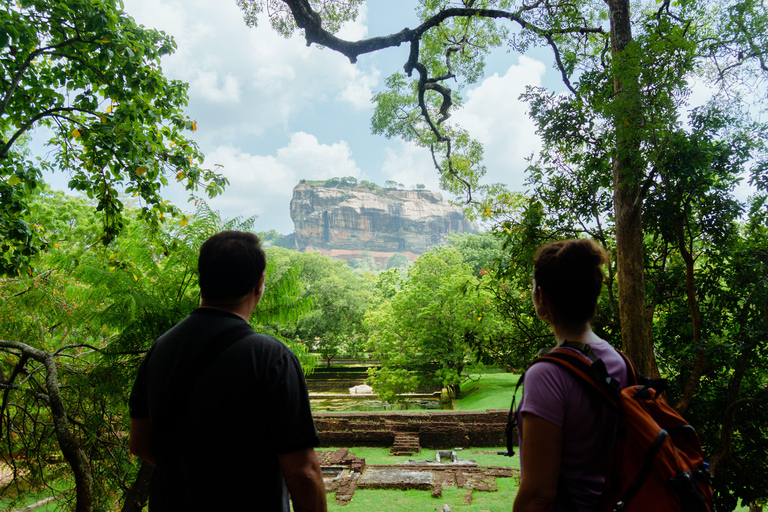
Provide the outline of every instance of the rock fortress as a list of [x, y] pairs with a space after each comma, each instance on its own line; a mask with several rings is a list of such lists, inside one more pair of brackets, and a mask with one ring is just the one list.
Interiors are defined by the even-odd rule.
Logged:
[[441, 194], [425, 190], [405, 190], [394, 188], [383, 188], [368, 182], [357, 183], [334, 179], [325, 181], [314, 182], [303, 180], [294, 188], [290, 208], [291, 215], [295, 228], [294, 248], [301, 251], [314, 250], [335, 258], [348, 260], [357, 257], [363, 252], [367, 252], [380, 264], [386, 263], [387, 259], [396, 253], [404, 254], [412, 260], [433, 246], [443, 244], [450, 233], [476, 233], [478, 228], [474, 224], [466, 220], [461, 207], [443, 199]]

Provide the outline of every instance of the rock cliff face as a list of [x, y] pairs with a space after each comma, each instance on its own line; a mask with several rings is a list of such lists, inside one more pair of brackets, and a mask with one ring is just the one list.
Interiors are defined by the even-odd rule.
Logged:
[[291, 216], [295, 226], [296, 243], [299, 250], [336, 250], [422, 253], [432, 246], [441, 244], [450, 232], [476, 232], [475, 226], [466, 220], [460, 207], [443, 200], [440, 194], [427, 191], [412, 191], [385, 189], [363, 185], [330, 187], [301, 182], [294, 189], [290, 207]]

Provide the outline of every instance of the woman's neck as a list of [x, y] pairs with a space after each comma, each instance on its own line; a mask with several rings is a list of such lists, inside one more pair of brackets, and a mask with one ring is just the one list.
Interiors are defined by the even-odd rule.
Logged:
[[572, 326], [565, 327], [563, 326], [553, 326], [554, 333], [557, 340], [557, 345], [559, 346], [566, 341], [584, 343], [590, 343], [598, 341], [600, 339], [592, 332], [590, 323], [585, 323], [584, 325], [576, 327]]

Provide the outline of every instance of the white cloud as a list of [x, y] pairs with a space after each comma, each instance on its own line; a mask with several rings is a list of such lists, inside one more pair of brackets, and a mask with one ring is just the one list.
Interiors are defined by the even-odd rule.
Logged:
[[287, 146], [277, 150], [278, 160], [298, 171], [298, 175], [305, 179], [325, 179], [335, 176], [341, 177], [348, 176], [359, 177], [361, 172], [352, 158], [351, 150], [345, 141], [329, 145], [319, 144], [315, 136], [301, 132], [292, 135], [290, 142]]
[[484, 145], [487, 173], [484, 182], [501, 182], [509, 184], [512, 190], [520, 190], [524, 181], [525, 158], [540, 148], [540, 139], [535, 133], [535, 125], [526, 113], [527, 105], [518, 99], [527, 86], [539, 86], [546, 69], [545, 64], [521, 55], [517, 64], [510, 67], [503, 76], [495, 74], [483, 80], [481, 84], [468, 92], [464, 107], [453, 116], [452, 120], [468, 130], [470, 134]]
[[387, 148], [385, 152], [386, 158], [382, 165], [381, 171], [384, 176], [384, 180], [392, 180], [403, 184], [408, 189], [413, 188], [418, 184], [424, 184], [428, 190], [439, 191], [439, 178], [432, 159], [429, 149], [406, 143], [401, 141], [396, 149]]
[[[164, 30], [175, 38], [178, 44], [176, 53], [162, 61], [166, 75], [189, 82], [190, 110], [194, 116], [205, 121], [200, 123], [197, 137], [202, 143], [225, 140], [244, 133], [261, 134], [275, 127], [287, 127], [291, 119], [305, 115], [317, 102], [332, 101], [350, 105], [357, 110], [370, 109], [371, 92], [379, 82], [379, 71], [374, 68], [352, 65], [346, 57], [333, 51], [307, 47], [302, 35], [298, 32], [288, 40], [273, 32], [265, 18], [256, 29], [246, 27], [235, 1], [188, 0], [182, 3], [178, 0], [125, 0], [125, 10], [142, 24]], [[364, 9], [357, 20], [343, 27], [341, 35], [355, 39], [367, 35], [366, 14]]]
[[357, 17], [355, 21], [345, 24], [336, 34], [339, 38], [347, 40], [359, 40], [368, 37], [368, 9], [367, 5], [363, 4], [358, 11]]
[[373, 89], [377, 86], [380, 75], [379, 71], [375, 69], [368, 73], [361, 72], [355, 68], [352, 68], [354, 72], [353, 79], [349, 81], [344, 89], [337, 96], [337, 98], [350, 103], [355, 109], [360, 110], [372, 109], [372, 103]]
[[195, 79], [191, 82], [190, 87], [198, 91], [201, 96], [206, 100], [212, 103], [240, 103], [240, 84], [238, 78], [231, 75], [227, 75], [223, 77], [223, 84], [219, 85], [222, 80], [216, 73], [199, 70]]
[[290, 233], [294, 229], [289, 214], [289, 207], [293, 189], [300, 179], [324, 179], [334, 176], [350, 176], [359, 177], [361, 173], [354, 161], [348, 144], [344, 141], [328, 145], [320, 144], [314, 136], [300, 132], [292, 135], [290, 142], [284, 147], [278, 149], [274, 155], [254, 155], [231, 146], [219, 146], [206, 156], [206, 168], [217, 164], [223, 166], [220, 171], [231, 181], [224, 195], [209, 201], [209, 205], [225, 218], [258, 216], [256, 230], [275, 229], [283, 233]]

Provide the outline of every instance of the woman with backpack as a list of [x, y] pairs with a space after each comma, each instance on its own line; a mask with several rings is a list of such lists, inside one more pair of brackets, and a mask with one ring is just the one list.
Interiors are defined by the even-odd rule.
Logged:
[[[569, 372], [555, 364], [536, 364], [531, 366], [524, 376], [523, 396], [516, 412], [519, 435], [522, 479], [514, 504], [514, 512], [543, 511], [566, 512], [595, 511], [599, 505], [614, 439], [616, 416], [600, 398], [592, 393]], [[580, 349], [568, 347], [572, 343], [586, 345], [596, 357], [604, 362], [608, 375], [617, 380], [621, 389], [627, 385], [627, 369], [624, 360], [609, 344], [592, 332], [590, 323], [594, 315], [604, 276], [601, 267], [609, 260], [606, 251], [592, 240], [574, 239], [557, 242], [541, 247], [535, 255], [532, 297], [537, 315], [551, 327], [558, 346], [580, 354], [588, 364], [590, 360]]]

